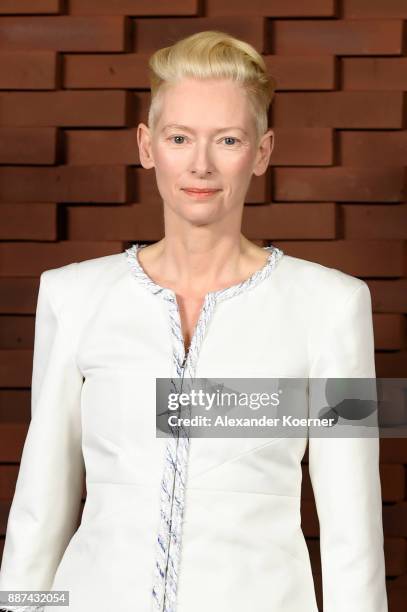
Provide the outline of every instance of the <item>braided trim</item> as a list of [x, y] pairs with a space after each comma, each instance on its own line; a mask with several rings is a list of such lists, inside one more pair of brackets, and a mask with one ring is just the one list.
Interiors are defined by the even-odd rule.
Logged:
[[[156, 559], [152, 591], [154, 611], [165, 612], [176, 612], [176, 599], [181, 553], [182, 522], [185, 504], [185, 496], [190, 438], [185, 430], [172, 428], [172, 437], [168, 439], [160, 492], [160, 521], [157, 538]], [[143, 269], [137, 257], [138, 250], [148, 245], [136, 243], [126, 250], [128, 262], [133, 276], [155, 295], [163, 299], [168, 307], [173, 345], [173, 368], [177, 379], [181, 379], [181, 389], [183, 384], [190, 384], [194, 378], [200, 349], [208, 324], [212, 317], [216, 303], [233, 297], [253, 288], [269, 276], [285, 252], [272, 245], [263, 248], [269, 251], [269, 256], [264, 266], [242, 282], [235, 285], [206, 294], [187, 355], [186, 356], [180, 316], [175, 291], [162, 287], [152, 280]], [[171, 378], [171, 388], [180, 391], [175, 380]]]

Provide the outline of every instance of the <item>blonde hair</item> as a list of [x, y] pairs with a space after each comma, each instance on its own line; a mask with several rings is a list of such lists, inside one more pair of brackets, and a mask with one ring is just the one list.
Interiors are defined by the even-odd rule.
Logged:
[[240, 83], [246, 92], [255, 121], [257, 142], [268, 129], [268, 109], [273, 99], [276, 86], [276, 80], [267, 73], [267, 69], [264, 59], [251, 45], [228, 34], [220, 31], [202, 31], [180, 40], [171, 46], [165, 47], [158, 50], [149, 58], [149, 69], [151, 93], [151, 100], [148, 116], [148, 124], [151, 131], [155, 128], [161, 108], [163, 86], [174, 84], [183, 78], [195, 78], [200, 79], [213, 78], [228, 79]]

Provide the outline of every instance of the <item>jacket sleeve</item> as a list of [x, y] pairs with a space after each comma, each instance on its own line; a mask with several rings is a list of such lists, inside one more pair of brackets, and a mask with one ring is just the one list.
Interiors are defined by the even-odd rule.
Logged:
[[[388, 612], [387, 602], [383, 539], [381, 488], [379, 470], [379, 438], [377, 429], [372, 437], [309, 437], [309, 470], [320, 527], [320, 549], [322, 569], [323, 612]], [[313, 359], [310, 369], [310, 378], [366, 378], [375, 379], [374, 341], [370, 290], [366, 283], [358, 279], [359, 283], [349, 291], [331, 318], [320, 346]], [[310, 416], [316, 416], [321, 405], [310, 397]]]
[[[81, 444], [80, 397], [83, 379], [82, 375], [75, 363], [73, 334], [61, 313], [61, 289], [68, 284], [68, 291], [72, 293], [71, 276], [62, 274], [63, 267], [41, 273], [36, 313], [31, 394], [31, 419], [22, 453], [17, 481], [7, 523], [6, 536], [0, 572], [0, 590], [50, 590], [57, 567], [72, 535], [76, 528], [84, 482], [84, 468]], [[41, 606], [13, 606], [2, 608], [0, 603], [0, 609], [11, 610], [43, 610]], [[76, 263], [64, 267], [69, 273], [76, 272]]]

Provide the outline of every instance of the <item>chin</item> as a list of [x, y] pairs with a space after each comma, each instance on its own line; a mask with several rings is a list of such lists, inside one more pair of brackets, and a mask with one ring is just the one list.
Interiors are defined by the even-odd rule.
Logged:
[[218, 209], [212, 208], [210, 211], [208, 203], [196, 203], [194, 202], [186, 206], [179, 207], [176, 212], [180, 217], [186, 221], [196, 225], [202, 225], [210, 223], [216, 222], [221, 216]]

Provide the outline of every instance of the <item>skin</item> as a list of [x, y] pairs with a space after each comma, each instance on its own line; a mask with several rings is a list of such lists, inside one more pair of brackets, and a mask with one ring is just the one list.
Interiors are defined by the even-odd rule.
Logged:
[[[213, 79], [205, 81], [189, 78], [164, 88], [161, 109], [153, 131], [141, 122], [137, 127], [137, 137], [141, 165], [146, 169], [155, 168], [157, 185], [163, 202], [165, 237], [157, 243], [145, 247], [139, 253], [139, 261], [149, 276], [161, 285], [172, 289], [187, 302], [198, 305], [206, 293], [230, 286], [242, 281], [264, 265], [268, 254], [241, 234], [243, 206], [252, 175], [260, 176], [267, 171], [274, 142], [274, 132], [270, 128], [257, 143], [254, 118], [245, 93], [241, 86], [233, 81]], [[192, 199], [183, 191], [184, 187], [217, 188], [222, 189], [209, 199], [201, 200]], [[180, 124], [190, 127], [190, 131], [174, 128], [163, 130], [167, 124]], [[218, 130], [235, 125], [246, 131], [247, 135], [238, 129]]]

